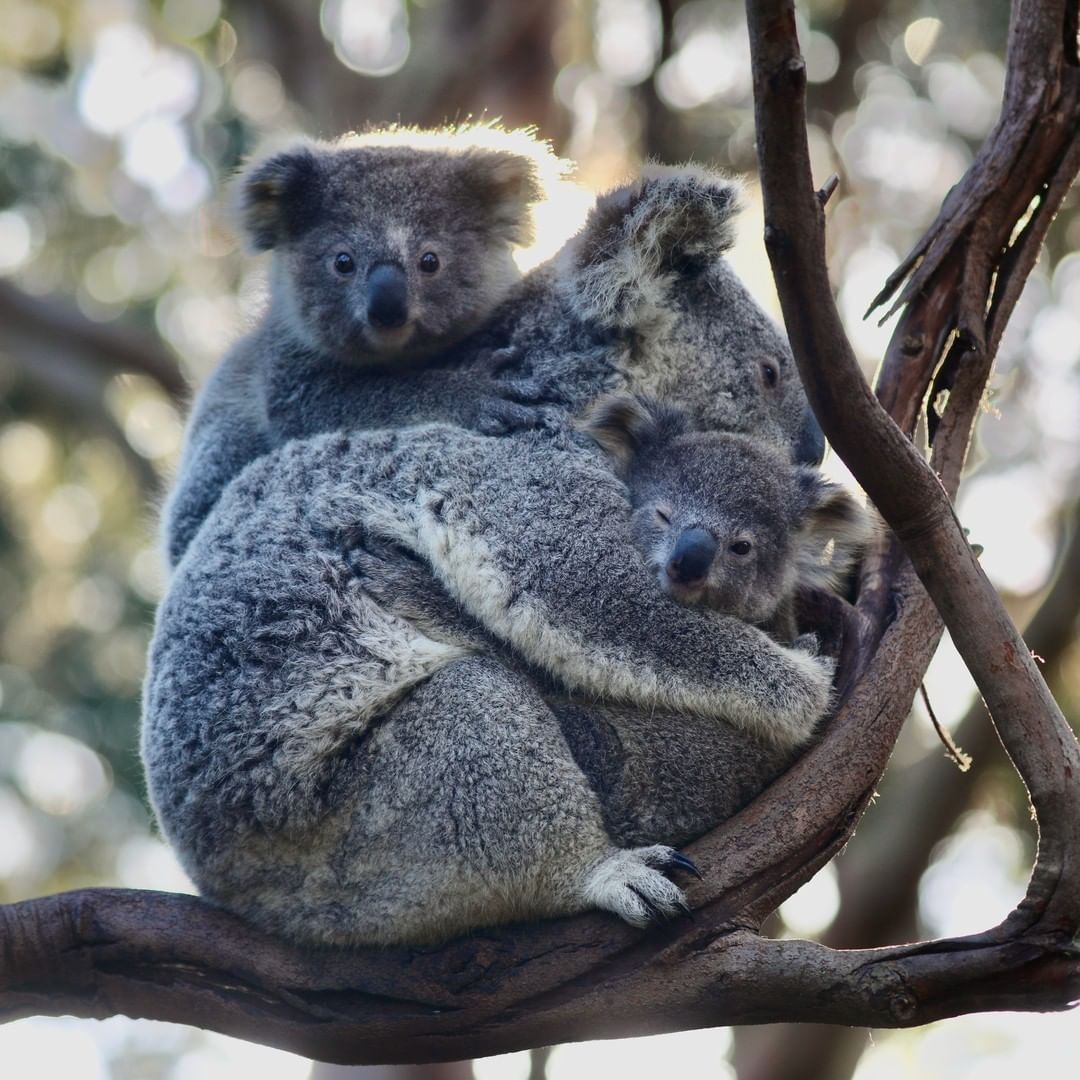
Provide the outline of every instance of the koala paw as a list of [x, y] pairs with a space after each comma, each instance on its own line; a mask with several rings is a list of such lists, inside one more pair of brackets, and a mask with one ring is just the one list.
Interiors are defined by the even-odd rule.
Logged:
[[[565, 404], [554, 381], [550, 379], [533, 377], [529, 370], [521, 365], [521, 350], [513, 347], [485, 351], [478, 356], [473, 367], [480, 390], [476, 427], [483, 435], [500, 435], [519, 430], [548, 427], [558, 414], [551, 406]], [[516, 367], [522, 374], [507, 378], [506, 371]]]
[[643, 928], [652, 923], [662, 923], [680, 915], [692, 915], [681, 889], [670, 881], [664, 874], [683, 869], [701, 877], [693, 861], [672, 848], [661, 844], [648, 847], [614, 851], [589, 872], [585, 885], [585, 898], [592, 905], [615, 914], [634, 926]]
[[518, 431], [551, 428], [557, 425], [559, 418], [558, 411], [548, 407], [526, 405], [511, 401], [490, 398], [481, 404], [476, 422], [476, 429], [480, 434], [491, 436], [503, 435]]

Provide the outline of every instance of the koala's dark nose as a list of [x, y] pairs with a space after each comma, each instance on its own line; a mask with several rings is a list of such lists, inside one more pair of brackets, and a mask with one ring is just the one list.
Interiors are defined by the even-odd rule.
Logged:
[[818, 465], [822, 462], [825, 451], [825, 437], [812, 410], [807, 406], [804, 412], [800, 429], [795, 446], [795, 461], [801, 464]]
[[681, 584], [693, 584], [704, 580], [716, 554], [717, 542], [708, 531], [698, 528], [683, 530], [679, 536], [667, 566], [667, 573], [670, 579]]
[[392, 263], [381, 263], [373, 267], [368, 277], [368, 293], [367, 316], [372, 325], [381, 329], [399, 328], [406, 323], [408, 316], [406, 275], [401, 267]]

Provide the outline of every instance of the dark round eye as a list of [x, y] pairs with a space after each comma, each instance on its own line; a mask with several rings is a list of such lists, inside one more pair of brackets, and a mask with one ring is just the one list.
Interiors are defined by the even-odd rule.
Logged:
[[752, 545], [750, 541], [746, 540], [740, 540], [731, 544], [729, 550], [734, 554], [740, 556], [748, 555], [752, 549]]
[[354, 260], [347, 252], [340, 252], [335, 257], [333, 265], [335, 270], [342, 275], [351, 275], [356, 269]]
[[779, 374], [778, 368], [772, 363], [764, 361], [761, 365], [762, 376], [767, 387], [773, 388], [778, 384]]
[[656, 516], [664, 525], [670, 525], [670, 516], [660, 509], [656, 507], [655, 512]]
[[439, 269], [440, 263], [438, 257], [432, 252], [426, 252], [421, 257], [418, 264], [421, 271], [427, 274], [433, 274]]

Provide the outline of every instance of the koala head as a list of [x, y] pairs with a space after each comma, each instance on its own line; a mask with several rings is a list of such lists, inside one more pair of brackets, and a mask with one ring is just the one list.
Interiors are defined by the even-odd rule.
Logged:
[[400, 363], [448, 346], [477, 326], [503, 298], [518, 276], [511, 256], [513, 247], [531, 242], [533, 204], [541, 198], [544, 174], [559, 173], [549, 148], [526, 133], [481, 126], [426, 132], [402, 128], [348, 136], [333, 144], [305, 141], [249, 165], [237, 181], [240, 226], [254, 250], [274, 252], [272, 286], [274, 309], [310, 347], [359, 364]]
[[723, 257], [734, 241], [734, 219], [739, 207], [739, 187], [711, 170], [689, 165], [675, 168], [649, 166], [639, 179], [601, 195], [584, 227], [563, 253], [568, 265], [560, 275], [570, 303], [583, 318], [624, 338], [629, 355], [624, 364], [627, 391], [686, 405], [696, 426], [748, 433], [787, 451], [796, 462], [818, 464], [824, 455], [824, 438], [810, 408], [786, 339], [749, 294]]
[[633, 539], [663, 590], [679, 603], [706, 606], [753, 623], [766, 623], [798, 587], [832, 587], [868, 539], [871, 518], [843, 488], [825, 479], [815, 468], [795, 464], [782, 452], [744, 434], [694, 431], [686, 413], [634, 396], [619, 394], [600, 399], [587, 418], [583, 428], [613, 459], [631, 494]]

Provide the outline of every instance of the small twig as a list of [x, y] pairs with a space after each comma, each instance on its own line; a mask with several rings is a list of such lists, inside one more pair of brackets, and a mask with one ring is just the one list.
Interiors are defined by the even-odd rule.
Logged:
[[826, 205], [833, 194], [836, 190], [839, 184], [839, 174], [833, 173], [828, 178], [822, 186], [817, 192], [817, 197], [819, 202], [822, 207]]
[[920, 686], [920, 694], [925, 708], [939, 738], [945, 748], [947, 756], [953, 760], [961, 772], [967, 772], [972, 766], [972, 758], [962, 750], [954, 740], [951, 735], [940, 723], [933, 708], [924, 681]]

